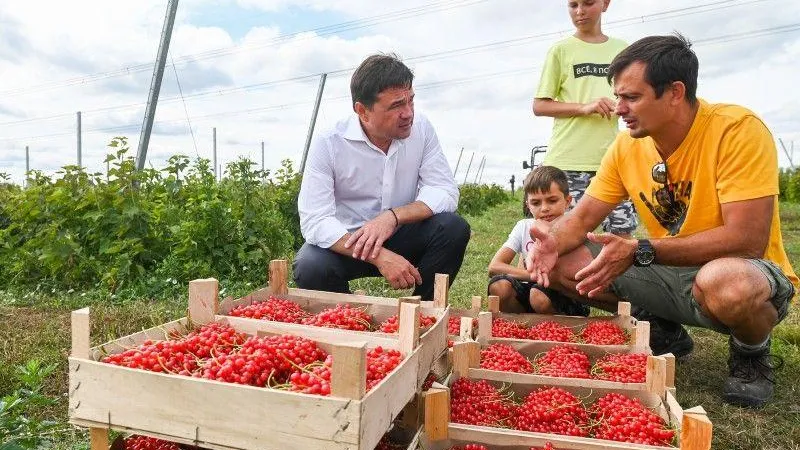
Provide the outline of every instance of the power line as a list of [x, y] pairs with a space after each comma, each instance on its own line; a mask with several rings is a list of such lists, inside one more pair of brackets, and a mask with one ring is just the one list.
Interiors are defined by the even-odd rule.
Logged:
[[[405, 61], [423, 63], [455, 56], [461, 56], [499, 48], [506, 48], [543, 40], [569, 32], [569, 29], [564, 30], [541, 33], [483, 44], [406, 58]], [[728, 1], [717, 1], [700, 5], [673, 9], [650, 14], [631, 17], [608, 22], [606, 28], [618, 28], [643, 23], [715, 11], [769, 0], [750, 0], [743, 2], [732, 4]], [[319, 72], [282, 79], [224, 89], [211, 89], [184, 96], [177, 96], [161, 100], [161, 104], [168, 103], [189, 98], [197, 98], [215, 95], [225, 95], [233, 93], [252, 91], [294, 82], [315, 80], [320, 76]], [[22, 119], [0, 123], [0, 126], [20, 124], [29, 122], [59, 119], [73, 116], [71, 112], [42, 117]], [[144, 102], [90, 109], [84, 109], [83, 113], [102, 112], [143, 106]], [[353, 71], [356, 67], [326, 71], [330, 77], [339, 77]]]
[[182, 100], [187, 122], [192, 139], [193, 144], [196, 155], [199, 157], [199, 153], [197, 148], [197, 144], [193, 130], [187, 106], [184, 98], [180, 81], [174, 62], [170, 57], [172, 64], [173, 70], [175, 75], [177, 86]]

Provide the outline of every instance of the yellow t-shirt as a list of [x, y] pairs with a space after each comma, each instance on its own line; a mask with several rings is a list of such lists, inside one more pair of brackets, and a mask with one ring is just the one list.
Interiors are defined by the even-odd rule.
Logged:
[[669, 186], [653, 181], [652, 168], [662, 160], [651, 138], [633, 139], [627, 132], [619, 134], [604, 158], [597, 174], [586, 191], [588, 195], [608, 203], [617, 204], [630, 196], [638, 213], [651, 237], [658, 238], [687, 236], [723, 225], [721, 204], [770, 196], [775, 198], [768, 245], [763, 258], [777, 263], [797, 288], [800, 283], [791, 266], [783, 246], [778, 209], [778, 175], [777, 152], [772, 134], [761, 120], [750, 110], [736, 105], [711, 104], [699, 99], [700, 107], [689, 132], [679, 147], [666, 161]]
[[[540, 83], [536, 92], [535, 98], [547, 98], [566, 103], [588, 103], [602, 97], [613, 98], [613, 91], [607, 80], [608, 67], [615, 56], [628, 45], [623, 41], [612, 37], [603, 43], [588, 43], [572, 36], [556, 43], [548, 52], [541, 75]], [[615, 115], [610, 121], [597, 114], [586, 116], [554, 119], [553, 130], [543, 164], [555, 166], [563, 170], [584, 171], [596, 171], [604, 154], [618, 132], [618, 121]]]

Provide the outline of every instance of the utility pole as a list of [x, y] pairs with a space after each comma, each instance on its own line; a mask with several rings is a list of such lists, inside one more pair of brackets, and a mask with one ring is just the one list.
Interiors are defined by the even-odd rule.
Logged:
[[327, 73], [322, 73], [320, 79], [316, 100], [311, 119], [301, 162], [300, 171], [300, 175], [304, 172], [307, 156], [310, 146], [321, 101], [327, 77]]
[[30, 169], [29, 146], [25, 146], [26, 167], [24, 185], [26, 188], [28, 185], [28, 181]]
[[81, 113], [79, 110], [77, 113], [77, 165], [82, 168], [82, 150], [81, 117]]
[[455, 169], [453, 173], [453, 174], [454, 179], [456, 175], [458, 170], [463, 153], [464, 149], [464, 147], [462, 147], [462, 148], [459, 155]]
[[476, 172], [476, 175], [474, 183], [477, 184], [478, 180], [478, 178], [481, 172], [485, 162], [486, 158], [486, 156], [484, 155], [480, 163]]
[[165, 19], [162, 30], [161, 38], [152, 79], [144, 118], [139, 141], [137, 156], [137, 170], [143, 170], [145, 162], [156, 109], [170, 42], [178, 4], [178, 0], [168, 0], [167, 10]]
[[467, 180], [470, 170], [472, 162], [474, 158], [474, 151], [471, 156], [470, 161], [468, 165], [467, 171], [465, 175], [464, 182], [465, 185], [467, 181]]
[[265, 150], [264, 141], [261, 141], [261, 157], [262, 173], [264, 173], [265, 169]]
[[215, 180], [218, 180], [217, 173], [217, 140], [216, 127], [213, 127], [213, 147], [212, 145], [213, 151], [213, 163]]
[[787, 157], [788, 158], [791, 169], [794, 170], [795, 168], [793, 163], [793, 159], [794, 141], [792, 141], [791, 146], [791, 151], [788, 149], [781, 138], [778, 138], [778, 140]]
[[486, 159], [485, 156], [482, 164], [481, 166], [477, 183], [481, 183], [482, 179], [482, 176], [484, 172], [486, 164]]

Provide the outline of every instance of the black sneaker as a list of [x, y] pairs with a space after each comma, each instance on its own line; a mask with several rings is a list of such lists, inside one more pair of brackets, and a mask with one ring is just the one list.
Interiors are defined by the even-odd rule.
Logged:
[[772, 398], [774, 390], [774, 370], [783, 366], [783, 359], [770, 353], [770, 341], [763, 349], [749, 352], [737, 346], [730, 337], [729, 342], [730, 355], [728, 361], [729, 375], [725, 382], [723, 393], [723, 398], [725, 402], [736, 405], [753, 408], [758, 408], [763, 406]]
[[681, 324], [665, 319], [658, 317], [639, 307], [633, 307], [632, 314], [637, 320], [648, 321], [650, 324], [650, 347], [654, 355], [656, 356], [668, 353], [672, 353], [677, 359], [688, 355], [693, 351], [694, 345], [693, 340], [686, 330]]

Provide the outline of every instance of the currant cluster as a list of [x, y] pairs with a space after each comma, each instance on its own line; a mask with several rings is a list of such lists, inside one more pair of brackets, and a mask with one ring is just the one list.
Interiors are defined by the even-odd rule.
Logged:
[[437, 381], [438, 381], [438, 379], [435, 373], [431, 372], [430, 372], [423, 383], [421, 391], [425, 391], [431, 388], [433, 383]]
[[124, 450], [181, 450], [181, 447], [177, 444], [170, 442], [150, 437], [137, 435], [133, 435], [124, 439]]
[[346, 304], [338, 304], [333, 308], [327, 308], [313, 316], [304, 318], [301, 323], [307, 325], [344, 329], [356, 331], [368, 331], [371, 329], [372, 317], [362, 309]]
[[504, 338], [527, 339], [529, 335], [529, 330], [524, 324], [512, 321], [502, 318], [498, 318], [492, 320], [492, 336]]
[[481, 351], [480, 358], [480, 367], [484, 369], [508, 372], [525, 373], [533, 373], [534, 368], [531, 362], [511, 345], [495, 343], [490, 345]]
[[606, 321], [592, 321], [583, 329], [580, 336], [582, 341], [587, 344], [604, 345], [625, 345], [628, 341], [628, 336], [625, 331], [616, 324]]
[[496, 388], [485, 380], [476, 381], [462, 378], [453, 383], [451, 387], [451, 422], [464, 424], [500, 427], [507, 427], [514, 413], [515, 405]]
[[[299, 392], [326, 396], [330, 395], [331, 371], [333, 359], [329, 354], [322, 363], [318, 361], [298, 368], [288, 377], [289, 390]], [[369, 391], [382, 381], [389, 373], [397, 367], [402, 360], [402, 354], [396, 350], [387, 350], [379, 346], [367, 352], [367, 358], [366, 390]]]
[[402, 355], [398, 350], [388, 349], [379, 346], [370, 350], [367, 354], [367, 392], [375, 386], [389, 374], [393, 370], [397, 367], [402, 360]]
[[246, 339], [246, 335], [238, 333], [230, 326], [213, 323], [204, 326], [186, 335], [172, 340], [160, 341], [146, 340], [140, 345], [117, 354], [106, 356], [101, 361], [111, 364], [156, 372], [164, 372], [189, 376], [197, 371], [203, 360], [213, 355], [226, 355], [232, 351]]
[[597, 424], [594, 430], [595, 438], [657, 446], [669, 446], [673, 439], [675, 434], [674, 430], [668, 428], [662, 418], [648, 409], [636, 399], [632, 399], [617, 393], [610, 393], [598, 399], [588, 410]]
[[[398, 333], [399, 329], [399, 315], [393, 315], [380, 324], [379, 331], [386, 333]], [[419, 316], [420, 323], [419, 328], [424, 329], [429, 327], [435, 324], [436, 318], [432, 316], [426, 316], [420, 313]]]
[[591, 364], [587, 355], [573, 346], [565, 345], [554, 346], [542, 356], [536, 359], [537, 373], [542, 375], [567, 378], [590, 378], [590, 370]]
[[553, 444], [549, 442], [547, 442], [544, 447], [531, 447], [530, 450], [556, 450], [553, 446]]
[[488, 447], [479, 444], [469, 443], [471, 444], [467, 444], [462, 447], [458, 446], [454, 446], [449, 450], [488, 450]]
[[278, 335], [262, 337], [249, 337], [235, 354], [216, 356], [208, 360], [197, 376], [213, 380], [264, 387], [269, 386], [269, 382], [284, 383], [295, 370], [325, 359], [327, 355], [315, 342], [305, 338], [289, 335]]
[[290, 323], [300, 323], [305, 318], [310, 315], [297, 304], [288, 300], [280, 299], [270, 296], [266, 301], [254, 303], [249, 305], [242, 305], [230, 310], [229, 315], [234, 316]]
[[608, 354], [598, 360], [595, 364], [592, 370], [593, 378], [604, 380], [627, 383], [644, 383], [646, 380], [646, 374], [647, 354]]
[[566, 342], [572, 342], [576, 340], [576, 337], [571, 328], [565, 326], [553, 321], [543, 321], [530, 328], [528, 339], [545, 341]]
[[514, 429], [526, 431], [549, 433], [574, 436], [588, 436], [590, 431], [589, 418], [588, 414], [581, 402], [575, 395], [560, 388], [552, 387], [547, 387], [531, 392], [517, 409], [513, 422]]

